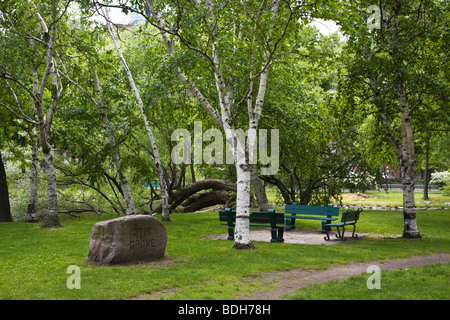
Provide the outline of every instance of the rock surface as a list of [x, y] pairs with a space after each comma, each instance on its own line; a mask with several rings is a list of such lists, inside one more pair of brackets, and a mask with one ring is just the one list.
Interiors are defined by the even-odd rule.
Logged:
[[160, 259], [164, 256], [167, 240], [167, 231], [163, 224], [157, 219], [151, 216], [143, 215], [131, 215], [96, 223], [90, 231], [88, 260], [92, 262], [96, 262], [104, 264], [110, 264], [136, 262], [146, 262]]

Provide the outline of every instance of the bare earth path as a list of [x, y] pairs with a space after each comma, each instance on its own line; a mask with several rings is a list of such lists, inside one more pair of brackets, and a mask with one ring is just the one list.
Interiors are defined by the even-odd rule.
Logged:
[[[333, 280], [343, 279], [358, 275], [367, 272], [367, 268], [371, 265], [375, 265], [379, 267], [381, 271], [388, 270], [393, 270], [411, 267], [422, 266], [440, 263], [446, 263], [450, 262], [450, 253], [436, 253], [438, 254], [414, 256], [406, 259], [375, 261], [366, 261], [358, 263], [351, 263], [344, 265], [334, 267], [324, 270], [311, 270], [293, 269], [286, 271], [266, 272], [257, 280], [253, 278], [246, 278], [242, 280], [246, 282], [265, 280], [272, 283], [276, 283], [277, 288], [269, 291], [250, 293], [244, 296], [238, 296], [234, 299], [241, 300], [249, 299], [262, 300], [278, 299], [283, 294], [289, 294], [300, 288], [311, 284], [315, 284]], [[176, 292], [177, 288], [173, 288], [160, 292], [154, 292], [131, 298], [140, 300], [157, 299], [165, 294]]]
[[439, 254], [414, 256], [411, 258], [396, 260], [386, 260], [381, 263], [378, 261], [366, 261], [359, 263], [352, 263], [340, 266], [333, 267], [325, 270], [308, 270], [294, 269], [286, 271], [272, 272], [264, 274], [262, 278], [269, 278], [277, 283], [278, 288], [269, 291], [259, 292], [255, 292], [249, 295], [236, 297], [236, 299], [255, 299], [260, 300], [277, 299], [283, 294], [293, 293], [295, 290], [308, 285], [320, 283], [332, 280], [343, 279], [359, 275], [365, 272], [370, 265], [377, 265], [381, 271], [386, 270], [393, 270], [411, 267], [429, 265], [433, 264], [450, 262], [450, 254], [444, 253]]

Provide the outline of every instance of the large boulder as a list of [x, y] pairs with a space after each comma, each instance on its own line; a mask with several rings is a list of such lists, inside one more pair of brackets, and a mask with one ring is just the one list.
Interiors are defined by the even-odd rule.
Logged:
[[143, 215], [131, 215], [96, 223], [92, 228], [89, 237], [89, 246], [88, 261], [97, 262], [104, 264], [109, 264], [135, 262], [145, 262], [157, 260], [164, 256], [167, 240], [167, 231], [163, 224], [157, 219], [151, 216]]

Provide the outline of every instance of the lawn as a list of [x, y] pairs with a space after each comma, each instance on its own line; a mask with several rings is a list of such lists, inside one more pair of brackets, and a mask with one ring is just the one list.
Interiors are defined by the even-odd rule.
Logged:
[[[382, 191], [369, 191], [362, 193], [342, 193], [342, 204], [369, 206], [382, 206], [399, 207], [403, 205], [403, 195], [402, 191], [392, 190], [388, 192]], [[429, 200], [422, 200], [423, 192], [415, 191], [415, 204], [417, 208], [444, 207], [450, 207], [450, 197], [437, 192], [429, 192]], [[268, 189], [266, 191], [269, 202], [282, 202], [280, 195], [275, 189]]]
[[[401, 258], [422, 254], [450, 252], [450, 232], [445, 226], [450, 226], [450, 210], [421, 211], [417, 217], [422, 239], [409, 240], [389, 237], [402, 233], [402, 213], [397, 211], [365, 211], [358, 225], [358, 232], [371, 232], [388, 236], [384, 238], [367, 238], [352, 246], [341, 245], [321, 246], [286, 244], [256, 243], [257, 251], [238, 251], [232, 248], [232, 241], [208, 240], [207, 235], [225, 233], [227, 228], [219, 224], [217, 212], [172, 214], [173, 222], [164, 222], [168, 232], [168, 242], [164, 260], [140, 265], [108, 266], [95, 265], [87, 262], [89, 231], [95, 222], [116, 217], [111, 215], [66, 219], [62, 219], [63, 228], [51, 230], [41, 229], [39, 225], [17, 222], [0, 224], [0, 299], [122, 299], [150, 292], [175, 288], [179, 289], [158, 297], [164, 299], [231, 299], [237, 295], [256, 290], [267, 290], [271, 286], [260, 281], [241, 281], [245, 277], [258, 278], [262, 272], [295, 268], [314, 269], [324, 269], [334, 265], [358, 261]], [[66, 269], [71, 265], [79, 266], [81, 271], [81, 289], [68, 290], [66, 283], [69, 276]], [[320, 229], [320, 224], [313, 221], [301, 221], [299, 227]], [[438, 298], [450, 298], [448, 287]], [[358, 298], [364, 298], [368, 291], [363, 289]], [[432, 286], [420, 292], [426, 297]], [[433, 284], [433, 272], [427, 279]], [[396, 298], [394, 294], [385, 298]]]
[[[403, 206], [403, 193], [400, 191], [391, 191], [387, 192], [381, 191], [370, 191], [363, 193], [344, 193], [343, 196], [342, 203], [345, 204], [372, 206]], [[422, 200], [423, 192], [415, 192], [415, 202], [416, 208], [445, 207], [450, 207], [450, 197], [442, 195], [441, 193], [429, 193], [429, 200]]]

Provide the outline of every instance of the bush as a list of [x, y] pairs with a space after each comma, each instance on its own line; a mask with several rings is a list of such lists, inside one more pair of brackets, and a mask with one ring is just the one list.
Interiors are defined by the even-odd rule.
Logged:
[[446, 171], [442, 172], [436, 172], [431, 174], [431, 177], [430, 184], [434, 184], [439, 185], [442, 189], [442, 193], [443, 195], [450, 196], [450, 172]]
[[[11, 202], [11, 213], [14, 221], [23, 221], [26, 215], [29, 198], [29, 192], [30, 178], [29, 172], [24, 174], [14, 182], [19, 186], [18, 191], [11, 195], [10, 204]], [[38, 183], [38, 192], [36, 208], [36, 213], [38, 218], [42, 217], [45, 213], [47, 205], [47, 193], [45, 177], [43, 174], [39, 174]]]

